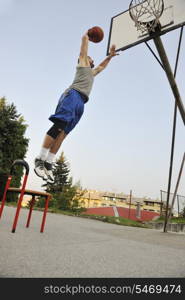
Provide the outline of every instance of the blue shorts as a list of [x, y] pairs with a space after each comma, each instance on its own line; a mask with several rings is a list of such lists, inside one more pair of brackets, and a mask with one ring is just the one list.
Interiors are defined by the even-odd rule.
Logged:
[[56, 108], [55, 114], [51, 115], [49, 118], [49, 120], [56, 124], [67, 134], [76, 126], [83, 114], [84, 110], [84, 103], [83, 96], [77, 91], [73, 89], [72, 88], [69, 92], [62, 94], [62, 95], [59, 100], [58, 104]]

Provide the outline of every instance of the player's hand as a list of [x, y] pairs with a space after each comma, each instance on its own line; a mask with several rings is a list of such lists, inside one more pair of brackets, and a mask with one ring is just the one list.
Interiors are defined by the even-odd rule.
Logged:
[[116, 53], [116, 45], [112, 45], [110, 49], [110, 53], [109, 56], [112, 57], [119, 55], [120, 54]]

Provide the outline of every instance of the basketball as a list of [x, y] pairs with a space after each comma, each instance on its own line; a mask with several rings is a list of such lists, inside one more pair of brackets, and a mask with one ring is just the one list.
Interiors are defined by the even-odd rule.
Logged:
[[97, 43], [103, 40], [104, 36], [104, 33], [101, 27], [95, 26], [91, 28], [88, 31], [89, 40], [95, 43]]

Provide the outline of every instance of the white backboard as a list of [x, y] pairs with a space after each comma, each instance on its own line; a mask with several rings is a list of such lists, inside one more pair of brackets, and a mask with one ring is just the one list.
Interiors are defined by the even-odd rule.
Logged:
[[[107, 50], [108, 55], [110, 47], [114, 43], [116, 46], [116, 51], [124, 50], [128, 48], [132, 47], [138, 44], [149, 40], [153, 38], [156, 34], [148, 35], [150, 34], [142, 34], [138, 31], [133, 21], [130, 16], [129, 9], [115, 16], [111, 20], [109, 38]], [[162, 35], [170, 31], [178, 28], [185, 25], [185, 0], [164, 0], [164, 11], [162, 15], [159, 20], [162, 27], [160, 33], [157, 33], [157, 35]]]

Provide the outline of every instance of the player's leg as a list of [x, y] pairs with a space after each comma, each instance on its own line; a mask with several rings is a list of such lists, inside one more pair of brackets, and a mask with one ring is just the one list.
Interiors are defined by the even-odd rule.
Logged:
[[[49, 152], [46, 159], [44, 163], [44, 169], [46, 176], [47, 174], [48, 182], [52, 183], [54, 182], [54, 178], [52, 170], [53, 162], [55, 158], [55, 156], [58, 151], [59, 150], [62, 143], [67, 135], [63, 130], [62, 130], [57, 137], [53, 142], [49, 150]], [[48, 141], [49, 143], [49, 140]]]
[[66, 138], [67, 134], [62, 130], [60, 134], [58, 136], [54, 141], [52, 144], [52, 146], [50, 148], [50, 153], [54, 154], [55, 155], [58, 151], [61, 145], [65, 138]]
[[[48, 131], [46, 135], [45, 136], [42, 147], [38, 156], [36, 157], [35, 162], [35, 166], [34, 170], [37, 176], [38, 176], [44, 179], [45, 181], [47, 178], [47, 176], [45, 168], [45, 161], [51, 162], [52, 156], [54, 160], [54, 156], [56, 156], [52, 153], [50, 153], [50, 150], [55, 143], [58, 144], [60, 141], [60, 145], [65, 137], [63, 129], [59, 127], [59, 125], [54, 124]], [[64, 125], [66, 126], [66, 122]], [[59, 138], [59, 139], [56, 138], [60, 137]]]
[[63, 141], [68, 134], [72, 131], [79, 121], [80, 120], [84, 110], [84, 103], [79, 93], [75, 91], [72, 91], [71, 106], [73, 113], [70, 121], [66, 125], [64, 130], [62, 130], [50, 147], [50, 149], [48, 155], [44, 164], [45, 166], [45, 171], [47, 176], [50, 183], [54, 182], [54, 177], [52, 171], [52, 163], [55, 157], [55, 156], [59, 149]]
[[55, 138], [49, 135], [48, 136], [48, 132], [45, 136], [43, 143], [42, 148], [49, 149], [51, 148], [55, 141]]
[[49, 150], [50, 145], [51, 145], [54, 140], [54, 139], [49, 136], [48, 137], [47, 133], [44, 139], [43, 144], [40, 151], [39, 155], [35, 158], [34, 163], [35, 164], [34, 171], [36, 174], [38, 176], [45, 180], [47, 179], [47, 177], [45, 173], [44, 167], [44, 163], [47, 157]]
[[[50, 116], [49, 120], [53, 122], [54, 124], [47, 133], [45, 137], [41, 151], [39, 157], [36, 158], [35, 163], [35, 168], [34, 170], [36, 174], [46, 180], [45, 174], [47, 174], [47, 178], [50, 171], [51, 183], [53, 179], [52, 172], [52, 163], [54, 159], [55, 155], [59, 149], [64, 139], [69, 132], [76, 126], [80, 119], [83, 113], [84, 109], [84, 103], [83, 99], [78, 92], [74, 90], [70, 90], [68, 94], [61, 97], [58, 104], [56, 109], [55, 114]], [[46, 166], [51, 168], [47, 173]], [[47, 164], [49, 162], [50, 166]]]

